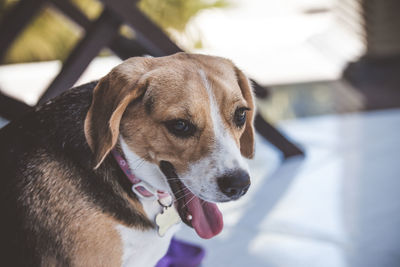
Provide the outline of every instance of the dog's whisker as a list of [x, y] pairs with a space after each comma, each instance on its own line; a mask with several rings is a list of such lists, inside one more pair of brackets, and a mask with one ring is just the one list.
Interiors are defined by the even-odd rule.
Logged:
[[136, 165], [137, 166], [142, 162], [145, 160], [142, 158], [138, 159], [136, 159], [132, 164], [132, 165]]
[[138, 169], [143, 166], [143, 165], [145, 162], [144, 158], [138, 165], [135, 169], [137, 170]]
[[133, 165], [137, 163], [137, 162], [141, 162], [145, 160], [148, 160], [148, 158], [146, 155], [145, 157], [136, 159], [132, 162], [130, 163]]
[[190, 192], [188, 192], [178, 198], [174, 200], [174, 204], [175, 203], [180, 200], [186, 197], [186, 196], [190, 195]]
[[[139, 169], [145, 162], [146, 161], [150, 159], [150, 157], [149, 156], [145, 156], [145, 157], [137, 159], [133, 161], [130, 161], [129, 164], [130, 166], [134, 165], [132, 166], [136, 166], [132, 168], [131, 166], [132, 171]], [[138, 162], [140, 163], [137, 163]]]
[[184, 195], [179, 198], [174, 200], [173, 202], [174, 204], [181, 200], [182, 199], [183, 199], [187, 196], [185, 195]]
[[[185, 188], [179, 190], [173, 193], [178, 194], [185, 191]], [[189, 193], [189, 192], [188, 191], [188, 193]]]
[[186, 207], [184, 206], [188, 207], [186, 206], [197, 196], [193, 195], [191, 199], [185, 203], [183, 207]]
[[143, 160], [143, 158], [137, 158], [139, 159], [135, 159], [132, 163], [135, 163], [139, 161]]
[[200, 202], [202, 207], [205, 205], [206, 201], [202, 201]]
[[[179, 197], [177, 197], [179, 198], [175, 200], [181, 199], [183, 196], [186, 196], [190, 194], [192, 192], [185, 192], [186, 193], [182, 193], [184, 194]], [[185, 191], [183, 190], [185, 189], [183, 189], [176, 192], [177, 193], [181, 193]]]
[[175, 194], [179, 193], [185, 190], [186, 189], [187, 189], [191, 192], [193, 192], [193, 189], [190, 187], [185, 185], [186, 188], [179, 189], [179, 190], [175, 192]]
[[[194, 194], [193, 193], [193, 190], [189, 187], [187, 187], [188, 191], [190, 192], [186, 192], [183, 196], [181, 196], [173, 201], [176, 202], [185, 197], [191, 194], [192, 194], [194, 195], [193, 196], [192, 198], [197, 196]], [[175, 193], [178, 193], [183, 191], [187, 188], [185, 188], [184, 188], [179, 190]]]
[[143, 165], [145, 162], [146, 161], [150, 159], [150, 157], [146, 156], [143, 158], [141, 158], [141, 162], [140, 160], [139, 164], [132, 170], [136, 170], [143, 166]]
[[174, 178], [166, 178], [171, 181], [178, 180], [190, 180], [190, 178], [181, 178], [178, 177]]

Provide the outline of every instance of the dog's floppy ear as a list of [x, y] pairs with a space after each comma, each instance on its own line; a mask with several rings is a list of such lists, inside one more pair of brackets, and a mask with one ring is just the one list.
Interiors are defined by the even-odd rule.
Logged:
[[254, 154], [254, 126], [253, 126], [255, 110], [253, 91], [249, 79], [245, 76], [243, 72], [235, 66], [234, 68], [239, 85], [243, 96], [248, 104], [250, 109], [247, 113], [247, 118], [244, 131], [240, 139], [240, 150], [242, 155], [247, 158], [253, 158]]
[[146, 77], [137, 71], [129, 71], [123, 63], [112, 70], [109, 74], [102, 78], [94, 89], [92, 102], [85, 119], [84, 130], [86, 139], [94, 155], [94, 169], [97, 169], [117, 142], [119, 134], [120, 121], [125, 110], [130, 103], [144, 94], [147, 86], [147, 81]]

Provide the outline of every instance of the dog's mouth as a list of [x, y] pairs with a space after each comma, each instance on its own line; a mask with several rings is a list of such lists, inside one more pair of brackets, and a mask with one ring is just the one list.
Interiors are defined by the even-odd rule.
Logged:
[[172, 164], [166, 161], [160, 161], [160, 168], [166, 177], [175, 197], [175, 204], [182, 221], [189, 226], [194, 228], [197, 234], [202, 238], [207, 239], [211, 238], [220, 233], [223, 227], [223, 217], [216, 204], [208, 202], [194, 195], [182, 182], [177, 175], [175, 169]]

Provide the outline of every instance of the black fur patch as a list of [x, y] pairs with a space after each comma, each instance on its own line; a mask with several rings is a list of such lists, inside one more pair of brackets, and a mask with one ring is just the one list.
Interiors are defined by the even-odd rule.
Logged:
[[[130, 183], [112, 157], [108, 156], [97, 171], [92, 171], [92, 154], [84, 135], [84, 121], [92, 99], [92, 91], [98, 82], [92, 82], [70, 90], [58, 97], [36, 108], [18, 120], [13, 121], [0, 130], [0, 209], [2, 213], [0, 223], [0, 259], [5, 266], [39, 266], [41, 256], [49, 250], [53, 251], [52, 256], [63, 266], [69, 266], [69, 259], [65, 257], [62, 246], [56, 242], [57, 238], [53, 235], [58, 229], [50, 231], [40, 231], [40, 237], [33, 229], [40, 229], [40, 225], [36, 225], [27, 215], [29, 211], [29, 203], [25, 202], [30, 198], [23, 194], [30, 194], [34, 198], [38, 192], [27, 192], [23, 190], [24, 186], [29, 183], [33, 183], [43, 173], [35, 167], [35, 160], [39, 157], [38, 150], [46, 158], [57, 162], [65, 172], [69, 172], [75, 184], [78, 184], [81, 195], [92, 202], [94, 206], [126, 225], [147, 229], [155, 226], [143, 215], [134, 209], [127, 199], [122, 196], [121, 192], [126, 192], [134, 201], [137, 197], [130, 191]], [[57, 177], [49, 177], [49, 183], [58, 183]]]
[[146, 101], [144, 105], [145, 105], [145, 110], [148, 115], [150, 115], [152, 112], [154, 108], [154, 99], [151, 95]]

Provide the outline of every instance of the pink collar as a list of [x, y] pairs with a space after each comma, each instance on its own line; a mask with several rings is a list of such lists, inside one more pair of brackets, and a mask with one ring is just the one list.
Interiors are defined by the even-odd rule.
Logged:
[[133, 174], [127, 162], [120, 153], [118, 153], [116, 149], [112, 149], [111, 152], [120, 167], [132, 184], [132, 191], [138, 196], [144, 199], [151, 199], [158, 200], [162, 206], [169, 206], [172, 201], [171, 195], [167, 192], [159, 190], [157, 190], [146, 182], [140, 179]]

